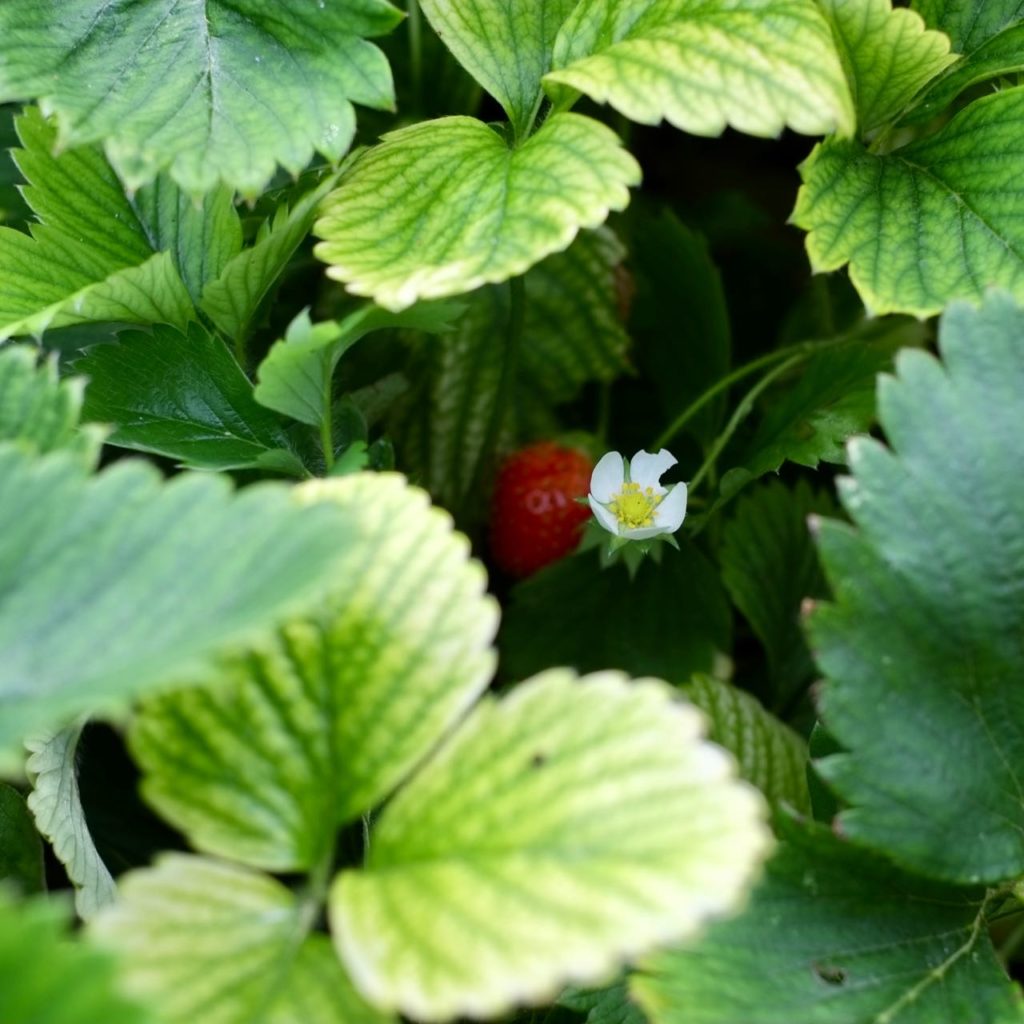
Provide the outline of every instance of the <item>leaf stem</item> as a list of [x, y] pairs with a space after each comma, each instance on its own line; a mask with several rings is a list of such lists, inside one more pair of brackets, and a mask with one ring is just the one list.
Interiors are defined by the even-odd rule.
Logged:
[[326, 474], [329, 475], [334, 465], [334, 453], [332, 411], [332, 378], [330, 374], [325, 374], [320, 423], [320, 437], [324, 458]]
[[509, 309], [503, 356], [497, 392], [491, 416], [481, 449], [474, 480], [474, 489], [482, 483], [494, 460], [515, 390], [515, 382], [518, 374], [519, 352], [525, 321], [526, 299], [525, 276], [520, 276], [509, 280]]
[[410, 69], [410, 77], [417, 107], [420, 105], [422, 82], [422, 17], [419, 6], [418, 0], [407, 0], [408, 30]]
[[849, 341], [848, 337], [844, 335], [827, 341], [807, 341], [794, 344], [756, 358], [733, 371], [708, 388], [674, 419], [653, 444], [655, 451], [663, 447], [674, 438], [704, 407], [721, 394], [746, 377], [774, 364], [798, 356], [802, 359], [807, 358], [816, 353]]

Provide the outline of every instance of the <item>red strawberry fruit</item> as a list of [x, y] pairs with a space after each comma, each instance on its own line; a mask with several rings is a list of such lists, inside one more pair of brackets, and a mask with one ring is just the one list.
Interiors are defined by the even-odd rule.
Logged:
[[523, 578], [574, 550], [579, 541], [583, 523], [590, 517], [590, 509], [575, 500], [588, 495], [593, 464], [589, 457], [581, 451], [552, 442], [539, 442], [512, 454], [500, 467], [494, 491], [490, 524], [490, 547], [495, 565], [510, 576]]

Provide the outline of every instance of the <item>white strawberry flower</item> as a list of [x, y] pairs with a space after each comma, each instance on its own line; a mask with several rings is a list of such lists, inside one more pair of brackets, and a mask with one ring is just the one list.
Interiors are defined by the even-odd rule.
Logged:
[[608, 452], [599, 461], [593, 470], [588, 501], [597, 521], [610, 533], [626, 540], [643, 540], [663, 534], [671, 534], [678, 530], [685, 518], [687, 502], [687, 484], [680, 483], [667, 487], [661, 485], [660, 478], [678, 460], [669, 452], [662, 448], [656, 455], [640, 450], [629, 462], [617, 452]]

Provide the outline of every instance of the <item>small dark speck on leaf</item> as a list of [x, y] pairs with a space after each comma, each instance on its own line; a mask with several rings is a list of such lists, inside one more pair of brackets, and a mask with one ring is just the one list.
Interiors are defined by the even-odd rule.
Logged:
[[813, 968], [818, 977], [828, 984], [837, 986], [842, 985], [847, 981], [847, 973], [841, 968], [832, 965], [822, 964], [814, 964]]
[[547, 757], [544, 753], [538, 752], [531, 757], [531, 768], [538, 769], [546, 763]]

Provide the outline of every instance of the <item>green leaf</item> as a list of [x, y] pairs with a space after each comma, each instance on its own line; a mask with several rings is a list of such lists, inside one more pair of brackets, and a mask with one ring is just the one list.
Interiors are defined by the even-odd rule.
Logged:
[[478, 563], [468, 561], [466, 539], [452, 532], [450, 519], [396, 475], [362, 474], [319, 484], [325, 498], [340, 506], [345, 538], [333, 571], [340, 584], [324, 611], [311, 621], [290, 623], [277, 638], [222, 666], [220, 686], [179, 692], [148, 702], [132, 727], [131, 747], [144, 772], [143, 793], [151, 804], [189, 836], [196, 848], [276, 871], [311, 868], [329, 852], [338, 826], [376, 805], [428, 753], [489, 682], [494, 660], [490, 644], [496, 625], [496, 606], [484, 596], [485, 578]]
[[831, 835], [826, 828], [782, 822], [785, 842], [768, 864], [767, 874], [741, 916], [713, 925], [697, 944], [651, 957], [631, 980], [631, 990], [655, 1024], [862, 1024], [981, 1024], [1018, 1024], [1024, 1018], [1019, 993], [996, 960], [985, 925], [986, 892], [944, 887], [904, 873]]
[[91, 466], [99, 445], [98, 433], [78, 430], [84, 384], [82, 378], [59, 379], [56, 360], [52, 358], [40, 363], [37, 350], [28, 346], [16, 345], [0, 350], [0, 442], [12, 442], [30, 453], [41, 454], [63, 449], [81, 452]]
[[45, 879], [42, 843], [24, 798], [16, 789], [0, 781], [0, 890], [13, 885], [25, 893], [42, 892], [45, 886]]
[[33, 785], [28, 804], [40, 832], [51, 843], [55, 855], [64, 866], [75, 889], [75, 905], [80, 918], [89, 919], [102, 907], [114, 900], [115, 888], [113, 878], [100, 857], [90, 833], [81, 802], [77, 776], [76, 753], [82, 726], [77, 725], [59, 732], [38, 734], [26, 743], [30, 754], [25, 769]]
[[795, 385], [785, 390], [769, 404], [753, 436], [733, 459], [753, 478], [777, 471], [787, 461], [815, 469], [821, 461], [840, 463], [845, 461], [843, 445], [851, 435], [866, 431], [875, 420], [875, 381], [877, 374], [890, 368], [896, 352], [903, 347], [922, 344], [926, 330], [919, 322], [898, 319], [864, 321], [839, 343], [826, 345], [806, 362]]
[[911, 7], [918, 12], [929, 26], [950, 35], [954, 51], [965, 54], [974, 51], [1020, 20], [1022, 14], [1019, 0], [911, 0]]
[[325, 415], [329, 415], [333, 399], [332, 382], [335, 369], [343, 354], [365, 335], [379, 330], [402, 328], [438, 333], [452, 329], [452, 321], [457, 320], [464, 307], [454, 303], [421, 304], [397, 314], [369, 304], [339, 322], [331, 321], [313, 324], [306, 310], [293, 320], [283, 340], [275, 343], [259, 367], [255, 398], [261, 405], [309, 425], [319, 426]]
[[1024, 89], [1014, 87], [972, 103], [936, 134], [886, 155], [872, 154], [854, 142], [832, 139], [820, 144], [800, 167], [803, 183], [792, 220], [808, 232], [807, 247], [815, 271], [831, 271], [850, 263], [850, 276], [868, 307], [876, 314], [897, 311], [923, 317], [938, 313], [951, 298], [981, 298], [992, 284], [1024, 297], [1024, 195], [1015, 169], [1024, 156], [1024, 137], [1015, 127], [1024, 116]]
[[517, 138], [525, 138], [541, 101], [541, 78], [551, 67], [551, 53], [558, 30], [575, 5], [576, 0], [519, 0], [515, 4], [494, 0], [471, 0], [455, 5], [439, 0], [423, 0], [422, 7], [435, 30], [462, 65], [503, 107], [514, 128]]
[[[665, 423], [669, 423], [702, 394], [729, 372], [731, 343], [730, 323], [720, 273], [712, 260], [704, 237], [682, 224], [669, 209], [633, 217], [632, 232], [634, 240], [631, 264], [636, 274], [637, 293], [629, 321], [630, 336], [636, 341], [636, 359], [657, 393]], [[719, 428], [725, 402], [716, 400], [689, 421], [686, 428], [706, 446], [711, 443]]]
[[728, 125], [753, 135], [776, 136], [786, 127], [805, 134], [852, 133], [855, 119], [852, 101], [826, 19], [812, 0], [582, 0], [562, 27], [554, 47], [554, 70], [544, 78], [556, 100], [564, 100], [567, 88], [609, 105], [636, 122], [654, 125], [664, 119], [679, 129], [701, 135], [720, 135]]
[[721, 745], [737, 759], [740, 777], [757, 787], [771, 803], [785, 802], [801, 813], [810, 813], [810, 801], [806, 773], [808, 756], [806, 743], [799, 735], [764, 709], [755, 698], [731, 685], [706, 675], [697, 675], [681, 691], [707, 715], [710, 723], [708, 739]]
[[620, 982], [605, 989], [588, 991], [568, 989], [559, 996], [558, 1004], [585, 1015], [586, 1024], [646, 1024], [646, 1018], [637, 1004], [631, 999], [625, 983]]
[[234, 495], [225, 478], [183, 473], [165, 485], [153, 468], [136, 461], [122, 462], [90, 479], [79, 461], [61, 453], [40, 459], [0, 444], [0, 662], [0, 762], [16, 742], [36, 730], [57, 726], [75, 714], [101, 710], [183, 674], [198, 674], [218, 649], [248, 640], [319, 598], [333, 574], [333, 558], [347, 540], [340, 514], [330, 506], [303, 507], [312, 497], [295, 495], [283, 486], [264, 484]]
[[339, 159], [349, 146], [356, 125], [352, 102], [388, 110], [393, 101], [390, 71], [380, 50], [363, 39], [391, 31], [401, 15], [383, 0], [339, 4], [281, 0], [270, 8], [260, 0], [202, 0], [185, 6], [169, 0], [143, 0], [126, 8], [100, 0], [68, 0], [58, 6], [27, 0], [7, 0], [0, 11], [0, 101], [40, 99], [57, 114], [63, 146], [102, 141], [118, 173], [131, 189], [146, 183], [166, 168], [176, 183], [192, 195], [209, 191], [220, 181], [250, 197], [260, 192], [279, 164], [295, 175], [310, 162], [315, 149], [331, 161]]
[[834, 38], [848, 78], [856, 107], [858, 124], [862, 135], [873, 134], [902, 112], [925, 85], [958, 58], [950, 53], [950, 40], [944, 33], [927, 30], [921, 17], [913, 11], [892, 7], [892, 0], [861, 0], [852, 4], [847, 0], [823, 0], [823, 5], [832, 25]]
[[591, 119], [572, 113], [553, 115], [521, 145], [512, 149], [494, 129], [470, 117], [451, 117], [425, 122], [386, 135], [382, 143], [363, 154], [324, 203], [324, 214], [314, 228], [323, 240], [314, 251], [329, 266], [328, 275], [344, 283], [352, 293], [372, 297], [383, 307], [398, 311], [421, 299], [456, 295], [521, 274], [548, 255], [566, 249], [581, 228], [598, 227], [612, 210], [623, 210], [629, 201], [628, 187], [640, 183], [640, 168], [610, 129]]
[[298, 476], [306, 475], [280, 420], [255, 401], [251, 384], [222, 342], [194, 323], [186, 335], [170, 327], [156, 326], [151, 333], [131, 332], [120, 335], [118, 344], [93, 346], [75, 367], [90, 379], [85, 396], [85, 416], [91, 420], [112, 424], [115, 429], [107, 440], [112, 444], [167, 456], [196, 469], [223, 470], [259, 467], [274, 459], [272, 465]]
[[332, 173], [290, 205], [280, 204], [271, 216], [261, 224], [253, 244], [235, 255], [224, 265], [217, 278], [209, 282], [202, 293], [201, 308], [224, 334], [232, 339], [246, 336], [261, 304], [295, 252], [312, 228], [320, 201], [336, 184], [337, 176]]
[[160, 251], [169, 251], [193, 301], [198, 303], [206, 285], [218, 277], [242, 247], [242, 226], [234, 205], [234, 193], [226, 187], [218, 187], [199, 202], [182, 191], [165, 176], [160, 176], [151, 184], [139, 190], [131, 202], [153, 249]]
[[[409, 339], [413, 351], [407, 373], [413, 384], [392, 415], [389, 425], [398, 445], [403, 470], [428, 489], [436, 501], [468, 519], [468, 505], [480, 497], [473, 485], [479, 480], [487, 433], [494, 416], [504, 359], [503, 346], [495, 342], [506, 333], [509, 314], [509, 288], [491, 285], [468, 296], [468, 309], [453, 332], [439, 338], [417, 335]], [[526, 274], [524, 340], [517, 362], [516, 386], [503, 434], [508, 440], [523, 435], [530, 409], [540, 403], [547, 407], [575, 399], [584, 383], [590, 380], [611, 380], [625, 368], [629, 339], [619, 318], [614, 281], [616, 269], [624, 257], [623, 247], [609, 230], [581, 233], [566, 251], [549, 257]]]
[[1020, 798], [1024, 761], [1019, 740], [1024, 720], [1015, 682], [1024, 670], [1020, 629], [1024, 608], [1024, 540], [1016, 512], [1024, 506], [1024, 479], [1018, 471], [1017, 451], [1024, 408], [1024, 313], [1005, 295], [993, 294], [980, 310], [963, 303], [951, 306], [941, 322], [940, 345], [943, 363], [920, 351], [901, 353], [895, 378], [882, 378], [879, 387], [880, 418], [891, 448], [864, 437], [850, 444], [851, 478], [839, 490], [854, 526], [823, 520], [819, 545], [835, 595], [835, 604], [820, 606], [810, 621], [812, 645], [826, 680], [822, 706], [823, 721], [845, 752], [816, 764], [828, 783], [852, 806], [838, 818], [844, 835], [891, 855], [898, 863], [950, 881], [974, 882], [1017, 877], [1024, 869], [1024, 803]]
[[565, 981], [602, 982], [623, 960], [690, 934], [709, 917], [730, 911], [743, 895], [770, 842], [753, 789], [735, 783], [731, 759], [700, 739], [700, 716], [663, 683], [604, 673], [580, 679], [567, 670], [554, 670], [520, 686], [501, 701], [486, 697], [452, 738], [383, 810], [372, 833], [365, 868], [342, 871], [331, 890], [330, 915], [335, 941], [357, 985], [376, 1003], [421, 1020], [492, 1016], [520, 1003], [548, 1001]]
[[764, 647], [773, 683], [773, 708], [782, 712], [811, 680], [814, 669], [801, 627], [801, 603], [807, 598], [821, 597], [826, 591], [825, 581], [807, 523], [809, 515], [833, 512], [833, 501], [824, 493], [814, 493], [804, 480], [791, 490], [778, 481], [770, 481], [739, 500], [735, 513], [724, 528], [720, 554], [722, 583]]
[[128, 873], [121, 882], [119, 900], [91, 923], [89, 936], [118, 953], [126, 990], [160, 1009], [160, 1024], [254, 1024], [387, 1024], [390, 1018], [369, 1008], [355, 991], [324, 936], [308, 934], [311, 923], [309, 909], [282, 884], [259, 873], [207, 859], [177, 854], [164, 854], [153, 868]]
[[731, 650], [731, 616], [726, 598], [715, 570], [692, 542], [679, 535], [680, 550], [665, 549], [659, 564], [647, 559], [632, 579], [620, 565], [602, 569], [592, 550], [559, 561], [514, 588], [504, 617], [500, 639], [503, 672], [512, 678], [525, 676], [562, 663], [582, 672], [615, 667], [637, 676], [651, 674], [680, 685], [695, 673], [711, 671], [717, 652]]
[[86, 944], [66, 936], [58, 907], [41, 899], [19, 905], [14, 904], [4, 888], [0, 886], [0, 976], [5, 980], [0, 995], [0, 1018], [7, 1024], [111, 1024], [153, 1024], [151, 1015], [121, 994], [113, 959]]
[[[14, 152], [17, 163], [28, 184], [22, 194], [41, 223], [30, 224], [30, 234], [0, 226], [0, 340], [16, 334], [40, 333], [47, 328], [94, 321], [161, 322], [183, 325], [193, 314], [192, 303], [170, 253], [154, 254], [154, 245], [106, 159], [98, 149], [87, 147], [55, 155], [56, 129], [31, 107], [15, 122], [23, 148]], [[193, 227], [203, 219], [195, 212], [188, 221]], [[1, 24], [11, 5], [4, 5], [0, 15]]]

